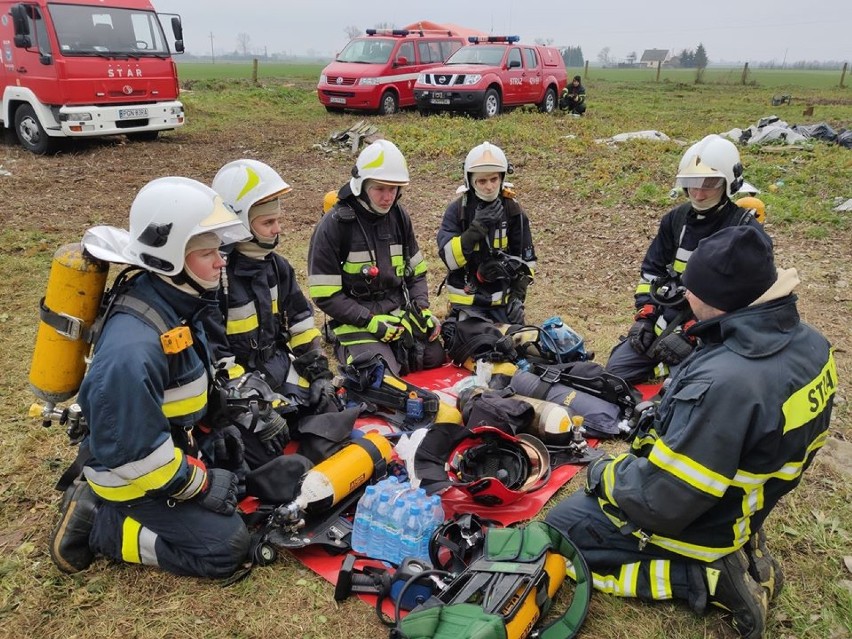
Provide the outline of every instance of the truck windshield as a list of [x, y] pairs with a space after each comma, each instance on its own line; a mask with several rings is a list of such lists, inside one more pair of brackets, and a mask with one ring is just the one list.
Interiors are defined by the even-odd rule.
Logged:
[[491, 46], [469, 45], [461, 48], [457, 51], [446, 61], [445, 65], [466, 64], [477, 64], [493, 66], [499, 65], [506, 51], [506, 46]]
[[135, 10], [114, 8], [96, 4], [91, 6], [81, 5], [55, 4], [51, 3], [48, 8], [55, 28], [60, 50], [64, 56], [123, 55], [136, 57], [145, 56], [168, 56], [169, 52], [158, 17], [153, 11]]
[[383, 64], [388, 62], [395, 46], [395, 40], [387, 38], [378, 38], [370, 37], [368, 38], [357, 38], [349, 42], [342, 52], [337, 56], [336, 61], [341, 62], [348, 62], [368, 64]]

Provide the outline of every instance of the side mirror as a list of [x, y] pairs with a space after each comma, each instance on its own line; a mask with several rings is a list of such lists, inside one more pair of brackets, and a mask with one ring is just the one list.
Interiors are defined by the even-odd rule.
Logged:
[[14, 32], [14, 43], [17, 48], [30, 48], [32, 44], [26, 7], [21, 4], [16, 4], [9, 10], [12, 17]]
[[404, 56], [400, 56], [396, 59], [395, 64], [397, 66], [404, 66], [409, 64], [409, 63], [408, 59]]
[[519, 60], [514, 59], [509, 61], [508, 66], [509, 69], [516, 68], [520, 68], [521, 66], [521, 61]]
[[185, 51], [184, 43], [183, 40], [176, 40], [174, 44], [174, 46], [175, 52], [182, 53]]
[[39, 62], [43, 65], [47, 66], [51, 65], [53, 61], [52, 59], [52, 55], [48, 53], [41, 53], [39, 57]]
[[175, 40], [182, 41], [183, 39], [182, 24], [180, 18], [174, 15], [171, 19], [171, 25]]

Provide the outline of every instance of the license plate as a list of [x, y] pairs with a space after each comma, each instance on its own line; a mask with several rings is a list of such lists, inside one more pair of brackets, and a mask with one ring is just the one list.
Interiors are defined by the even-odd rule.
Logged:
[[431, 99], [431, 104], [438, 105], [449, 105], [450, 103], [450, 99]]
[[148, 118], [148, 112], [147, 108], [132, 108], [130, 109], [119, 109], [119, 119], [123, 120], [128, 119]]
[[333, 104], [346, 104], [346, 99], [341, 97], [329, 97], [329, 102]]

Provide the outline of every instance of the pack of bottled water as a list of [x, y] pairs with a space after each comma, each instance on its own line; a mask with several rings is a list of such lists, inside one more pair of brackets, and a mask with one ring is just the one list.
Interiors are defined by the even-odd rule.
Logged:
[[409, 482], [401, 482], [393, 476], [367, 487], [356, 508], [350, 546], [354, 551], [370, 557], [398, 564], [408, 557], [415, 557], [429, 561], [429, 542], [434, 531], [444, 520], [444, 513], [439, 495], [428, 496], [423, 488], [413, 488]]

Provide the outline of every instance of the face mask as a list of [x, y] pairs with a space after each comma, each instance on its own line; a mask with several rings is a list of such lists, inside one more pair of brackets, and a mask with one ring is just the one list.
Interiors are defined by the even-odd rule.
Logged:
[[485, 202], [491, 202], [497, 199], [500, 194], [500, 189], [495, 190], [493, 194], [485, 194], [475, 187], [474, 186], [474, 191], [477, 197], [481, 200]]

